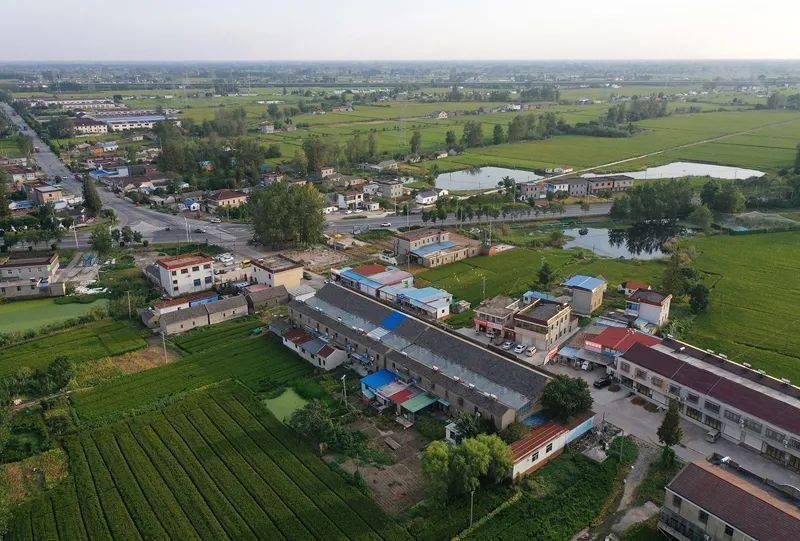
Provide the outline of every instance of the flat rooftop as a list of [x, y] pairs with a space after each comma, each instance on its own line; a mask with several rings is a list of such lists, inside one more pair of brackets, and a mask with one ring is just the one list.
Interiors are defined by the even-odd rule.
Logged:
[[533, 302], [521, 310], [515, 315], [515, 319], [519, 319], [544, 324], [564, 310], [566, 306], [558, 302], [542, 299], [538, 299]]
[[168, 270], [180, 268], [195, 265], [209, 263], [214, 260], [210, 257], [201, 253], [190, 253], [171, 256], [163, 257], [156, 260], [156, 264]]
[[251, 261], [252, 264], [269, 272], [280, 272], [297, 268], [302, 268], [303, 265], [295, 261], [280, 255], [276, 255]]
[[505, 317], [517, 311], [519, 300], [508, 296], [498, 296], [491, 299], [488, 299], [483, 302], [476, 308], [476, 312], [480, 312], [486, 314], [498, 317]]

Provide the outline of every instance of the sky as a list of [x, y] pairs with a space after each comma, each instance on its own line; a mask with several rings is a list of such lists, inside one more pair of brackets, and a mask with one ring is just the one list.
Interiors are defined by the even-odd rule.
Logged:
[[0, 0], [0, 61], [174, 61], [437, 60], [692, 59], [800, 59], [800, 0], [774, 0], [765, 5], [742, 0], [671, 0], [657, 3], [640, 0], [574, 0], [550, 2], [531, 0], [328, 0], [71, 0]]

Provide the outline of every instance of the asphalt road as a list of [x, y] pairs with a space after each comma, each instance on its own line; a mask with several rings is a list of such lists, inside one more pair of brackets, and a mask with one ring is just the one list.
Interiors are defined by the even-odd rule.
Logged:
[[[262, 257], [265, 252], [247, 243], [252, 237], [252, 226], [245, 224], [222, 223], [214, 224], [207, 221], [159, 212], [149, 208], [138, 206], [101, 187], [97, 188], [104, 207], [114, 209], [121, 226], [129, 226], [143, 235], [150, 243], [168, 243], [188, 240], [218, 244], [233, 252], [249, 257]], [[36, 161], [49, 178], [62, 177], [61, 187], [76, 195], [82, 194], [82, 185], [59, 158], [26, 123], [22, 117], [13, 115], [13, 110], [8, 104], [0, 102], [12, 122], [33, 138], [33, 145], [40, 147], [40, 152], [35, 154]], [[382, 223], [390, 222], [393, 228], [405, 226], [425, 225], [420, 214], [404, 216], [346, 219], [337, 215], [326, 217], [326, 231], [346, 232], [381, 227]], [[579, 205], [568, 205], [563, 213], [547, 213], [537, 217], [525, 216], [489, 219], [493, 223], [516, 221], [544, 220], [557, 218], [607, 215], [610, 209], [610, 203], [594, 204], [589, 211], [582, 211]], [[62, 240], [62, 246], [74, 247], [77, 239], [77, 247], [87, 248], [90, 232], [81, 229], [76, 234], [69, 235]], [[452, 215], [443, 221], [437, 221], [437, 225], [456, 225], [461, 223]], [[487, 218], [469, 220], [465, 223], [487, 223]]]

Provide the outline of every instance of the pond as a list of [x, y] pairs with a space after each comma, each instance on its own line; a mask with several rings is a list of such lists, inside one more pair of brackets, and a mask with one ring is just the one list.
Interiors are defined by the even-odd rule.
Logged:
[[665, 257], [669, 254], [663, 250], [663, 246], [665, 242], [674, 237], [686, 233], [683, 228], [668, 224], [641, 224], [625, 229], [592, 228], [588, 229], [565, 229], [564, 234], [573, 238], [565, 243], [564, 248], [582, 248], [587, 249], [600, 256], [616, 258], [648, 260]]
[[[687, 162], [674, 162], [666, 165], [655, 167], [650, 167], [643, 171], [619, 173], [638, 179], [653, 179], [676, 178], [691, 176], [708, 176], [714, 178], [732, 180], [763, 176], [766, 173], [756, 170], [725, 166]], [[591, 178], [599, 175], [589, 173], [582, 176], [585, 178]]]
[[509, 176], [515, 179], [518, 183], [541, 179], [542, 177], [530, 171], [497, 167], [482, 167], [482, 168], [463, 170], [439, 174], [436, 179], [435, 183], [435, 187], [450, 190], [487, 190], [496, 188], [498, 183], [502, 181], [503, 177]]

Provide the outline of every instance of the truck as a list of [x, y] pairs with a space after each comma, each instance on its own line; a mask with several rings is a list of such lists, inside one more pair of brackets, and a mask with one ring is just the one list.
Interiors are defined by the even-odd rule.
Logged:
[[34, 146], [34, 152], [38, 153], [42, 151], [41, 150], [39, 146]]

